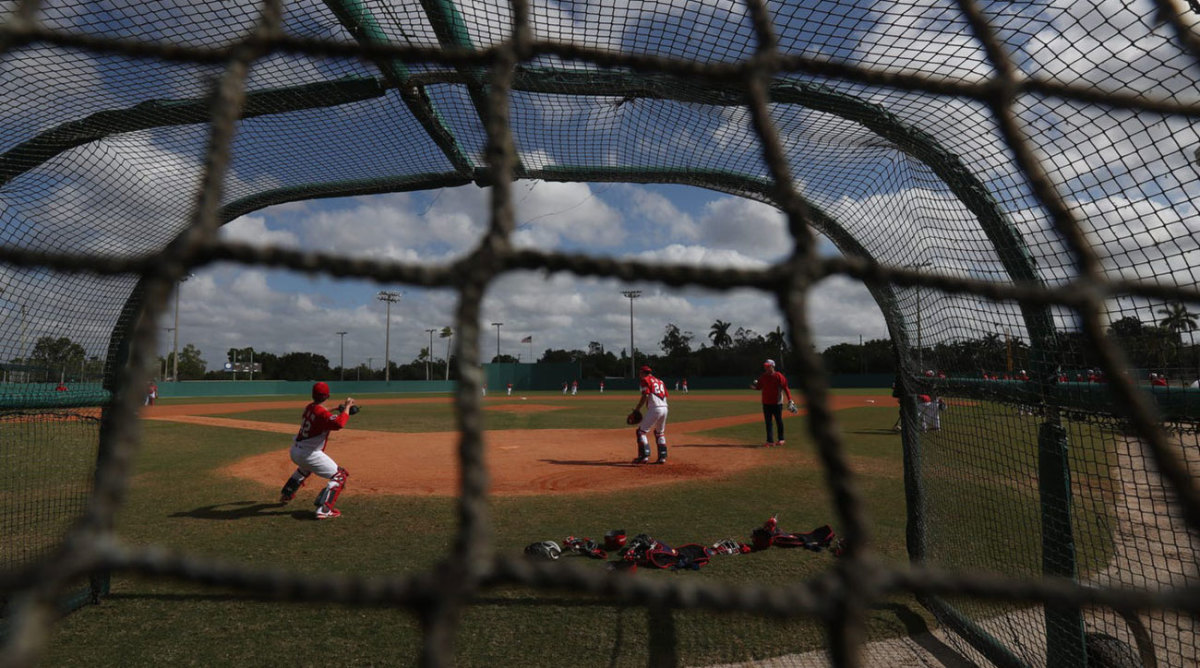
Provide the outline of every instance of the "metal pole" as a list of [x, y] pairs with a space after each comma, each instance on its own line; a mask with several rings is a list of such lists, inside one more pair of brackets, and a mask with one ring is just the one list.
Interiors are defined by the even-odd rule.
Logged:
[[425, 330], [429, 335], [429, 347], [427, 351], [427, 358], [426, 362], [427, 372], [427, 381], [431, 379], [431, 369], [432, 347], [432, 340], [433, 334], [437, 329], [427, 329]]
[[401, 293], [386, 291], [380, 291], [376, 297], [387, 304], [386, 308], [385, 347], [385, 382], [390, 382], [390, 306], [399, 300]]
[[[924, 372], [923, 355], [921, 293], [921, 285], [914, 286], [916, 291], [916, 334], [918, 353], [917, 360], [920, 374]], [[926, 262], [906, 264], [905, 268], [919, 269], [931, 266], [932, 262]]]
[[[164, 361], [162, 373], [164, 383], [167, 379], [169, 375], [167, 375], [171, 368], [170, 363], [170, 354]], [[175, 332], [174, 328], [164, 328], [169, 333]]]
[[641, 296], [641, 291], [635, 290], [623, 291], [622, 294], [630, 300], [630, 347], [631, 371], [631, 378], [637, 378], [636, 370], [634, 339], [634, 328], [633, 305], [633, 300]]
[[173, 363], [172, 367], [173, 381], [178, 383], [178, 335], [179, 313], [179, 295], [182, 281], [177, 285], [175, 293], [174, 316], [173, 341]]
[[494, 322], [490, 324], [496, 327], [496, 332], [497, 348], [496, 357], [498, 358], [500, 355], [500, 327], [504, 324], [499, 322]]
[[344, 331], [335, 332], [340, 338], [340, 351], [339, 366], [341, 370], [340, 373], [340, 380], [344, 380], [344, 336], [348, 333]]

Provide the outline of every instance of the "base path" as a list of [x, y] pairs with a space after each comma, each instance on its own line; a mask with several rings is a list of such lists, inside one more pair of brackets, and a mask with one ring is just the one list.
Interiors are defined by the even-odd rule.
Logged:
[[[763, 448], [759, 442], [748, 444], [698, 434], [723, 426], [762, 422], [761, 411], [742, 415], [668, 423], [669, 464], [663, 466], [630, 464], [635, 454], [634, 427], [611, 429], [561, 429], [489, 431], [484, 434], [485, 458], [490, 477], [490, 493], [505, 496], [616, 491], [677, 481], [718, 478], [745, 470], [784, 463], [818, 465], [813, 455], [791, 445], [780, 448]], [[356, 494], [451, 496], [458, 495], [458, 432], [402, 433], [359, 430], [352, 427], [332, 434], [327, 452], [350, 473], [350, 485]], [[298, 401], [273, 401], [256, 403], [163, 405], [146, 408], [142, 418], [200, 425], [280, 433], [280, 451], [247, 457], [221, 469], [227, 474], [278, 488], [295, 468], [286, 453], [298, 425], [209, 417], [274, 408], [300, 408]], [[536, 402], [504, 401], [485, 404], [485, 410], [521, 412], [558, 409], [553, 398], [538, 398]], [[880, 396], [831, 395], [832, 409], [870, 406], [895, 406], [896, 399]], [[449, 402], [450, 398], [364, 399], [362, 406], [416, 403]], [[727, 397], [705, 395], [701, 401], [744, 401], [751, 411], [754, 405], [744, 393]], [[614, 401], [630, 402], [628, 397], [613, 397]]]

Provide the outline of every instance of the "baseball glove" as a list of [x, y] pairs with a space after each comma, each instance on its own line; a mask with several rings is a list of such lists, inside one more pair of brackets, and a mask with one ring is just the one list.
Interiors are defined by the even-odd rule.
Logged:
[[787, 406], [787, 410], [792, 414], [798, 414], [798, 408], [794, 401], [789, 401]]
[[629, 413], [626, 419], [627, 424], [631, 425], [640, 424], [643, 419], [643, 413], [639, 410], [635, 409]]
[[349, 409], [348, 411], [350, 415], [355, 415], [359, 412], [360, 408], [358, 405], [352, 405]]

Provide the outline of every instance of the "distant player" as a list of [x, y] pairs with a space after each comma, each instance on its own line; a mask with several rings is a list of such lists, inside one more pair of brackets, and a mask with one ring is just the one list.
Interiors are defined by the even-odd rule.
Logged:
[[[782, 414], [784, 396], [786, 396], [789, 411], [796, 412], [786, 377], [775, 369], [775, 362], [768, 358], [763, 365], [763, 372], [758, 379], [752, 382], [751, 388], [760, 390], [762, 407], [766, 431], [766, 440], [764, 447], [782, 446], [785, 444]], [[774, 432], [777, 427], [778, 435], [778, 442], [774, 438]]]
[[312, 401], [303, 410], [301, 427], [290, 450], [290, 458], [298, 467], [281, 489], [280, 503], [288, 503], [313, 472], [329, 481], [319, 494], [315, 502], [316, 509], [315, 514], [316, 519], [328, 519], [340, 516], [340, 511], [334, 507], [348, 477], [348, 472], [337, 464], [324, 451], [330, 432], [344, 428], [348, 421], [354, 400], [348, 397], [332, 414], [323, 405], [330, 395], [330, 388], [326, 382], [316, 382], [312, 389]]
[[578, 382], [577, 380], [573, 380], [571, 386], [571, 395], [574, 396], [577, 394], [578, 390]]
[[599, 380], [599, 392], [602, 393], [604, 392], [605, 384], [603, 380]]
[[512, 384], [510, 381], [506, 386], [507, 396], [511, 396], [512, 392]]
[[485, 382], [481, 387], [481, 394], [486, 397], [487, 393], [487, 386]]
[[664, 382], [653, 376], [650, 366], [642, 366], [640, 370], [641, 378], [640, 382], [641, 390], [640, 399], [634, 410], [640, 411], [644, 408], [643, 418], [636, 430], [636, 438], [638, 449], [638, 456], [631, 463], [644, 464], [649, 462], [650, 451], [647, 433], [653, 431], [657, 448], [657, 459], [653, 464], [666, 464], [668, 452], [665, 431], [668, 409], [668, 391]]
[[688, 392], [688, 386], [687, 379], [683, 377], [682, 382], [682, 392], [685, 394], [689, 393]]
[[564, 396], [567, 395], [569, 387], [569, 383], [567, 381], [563, 381], [562, 386], [562, 393]]

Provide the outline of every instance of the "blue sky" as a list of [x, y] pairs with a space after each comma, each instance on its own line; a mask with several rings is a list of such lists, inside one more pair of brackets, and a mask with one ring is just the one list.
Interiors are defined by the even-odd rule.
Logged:
[[[336, 366], [340, 355], [338, 331], [345, 331], [345, 364], [349, 367], [369, 360], [379, 369], [384, 355], [385, 305], [375, 297], [381, 289], [404, 293], [392, 309], [390, 357], [395, 361], [413, 360], [430, 341], [426, 329], [453, 325], [454, 292], [315, 277], [229, 265], [217, 265], [198, 270], [179, 292], [180, 346], [195, 343], [212, 369], [224, 361], [227, 348], [248, 346], [271, 352], [312, 351], [326, 356]], [[723, 266], [762, 266], [786, 255], [790, 247], [782, 215], [767, 205], [698, 189], [675, 186], [558, 183], [527, 181], [514, 184], [518, 221], [515, 243], [530, 247]], [[532, 335], [535, 357], [547, 348], [584, 349], [593, 340], [616, 352], [629, 347], [629, 304], [622, 290], [643, 290], [634, 304], [635, 346], [655, 353], [668, 322], [695, 334], [697, 348], [717, 318], [765, 334], [784, 323], [772, 300], [753, 291], [719, 293], [534, 272], [516, 272], [497, 280], [485, 300], [481, 347], [487, 357], [494, 355], [496, 329], [488, 324], [500, 321], [501, 352], [529, 359], [530, 346], [519, 341]], [[487, 220], [488, 191], [472, 186], [438, 191], [313, 201], [272, 207], [237, 219], [223, 228], [222, 236], [250, 244], [320, 249], [341, 254], [441, 264], [460, 256], [476, 242]], [[832, 278], [815, 291], [813, 315], [820, 345], [886, 336], [882, 316], [861, 283]], [[434, 334], [434, 355], [443, 358], [446, 341]], [[169, 351], [173, 340], [164, 329], [159, 351]], [[162, 328], [173, 326], [173, 307], [163, 318]], [[823, 252], [836, 253], [832, 245], [823, 241]]]
[[[1200, 217], [1191, 203], [1200, 197], [1194, 154], [1200, 139], [1189, 118], [1127, 112], [1057, 98], [1023, 95], [1014, 108], [1047, 174], [1067, 200], [1110, 275], [1194, 286], [1200, 267]], [[163, 247], [187, 224], [202, 168], [208, 126], [195, 124], [114, 135], [59, 155], [0, 188], [4, 243], [126, 255]], [[965, 208], [914, 158], [850, 120], [793, 105], [771, 109], [799, 191], [848, 226], [882, 263], [927, 263], [931, 272], [1005, 280], [990, 244]], [[405, 292], [392, 317], [392, 359], [410, 361], [429, 340], [424, 329], [452, 325], [453, 293], [223, 265], [199, 268], [179, 291], [180, 342], [197, 344], [212, 368], [230, 347], [319, 352], [335, 363], [343, 330], [347, 365], [383, 357], [384, 307], [375, 297], [380, 288]], [[527, 181], [514, 184], [520, 246], [713, 266], [761, 266], [785, 255], [789, 241], [779, 212], [763, 204], [684, 187]], [[642, 99], [627, 105], [612, 97], [514, 93], [513, 134], [523, 164], [532, 169], [586, 166], [709, 170], [764, 178], [761, 156], [747, 109]], [[710, 293], [534, 273], [513, 273], [494, 283], [485, 303], [483, 351], [494, 351], [493, 321], [501, 322], [501, 351], [529, 356], [519, 339], [533, 335], [535, 354], [549, 348], [582, 348], [594, 340], [615, 351], [628, 345], [628, 288], [644, 291], [634, 308], [637, 347], [654, 352], [668, 322], [702, 339], [716, 318], [765, 334], [783, 322], [772, 301], [751, 292]], [[1023, 76], [1153, 98], [1197, 102], [1198, 68], [1146, 1], [984, 3]], [[253, 118], [239, 124], [225, 201], [337, 179], [369, 179], [448, 170], [448, 163], [394, 94], [352, 104]], [[248, 214], [224, 227], [222, 236], [253, 244], [328, 250], [342, 255], [439, 264], [459, 256], [476, 243], [488, 217], [488, 190], [468, 186], [451, 190], [293, 203]], [[846, 60], [882, 71], [931, 74], [959, 82], [980, 81], [995, 74], [954, 1], [935, 0], [924, 4], [783, 2], [771, 5], [785, 51]], [[0, 56], [0, 100], [23, 113], [0, 122], [0, 148], [7, 149], [50, 127], [154, 100], [202, 100], [220, 67], [108, 56], [32, 42]], [[826, 81], [885, 109], [910, 126], [919, 127], [981, 179], [1028, 242], [1030, 254], [1047, 281], [1069, 280], [1075, 271], [1044, 211], [1033, 201], [987, 106], [967, 99]], [[546, 2], [531, 4], [536, 36], [592, 46], [724, 60], [746, 56], [753, 47], [743, 5], [722, 0], [698, 3]], [[219, 14], [190, 1], [150, 0], [130, 5], [41, 3], [49, 28], [101, 31], [119, 27], [123, 37], [207, 44], [235, 38], [255, 20], [255, 6], [235, 3]], [[70, 304], [79, 289], [102, 293], [95, 308], [118, 311], [127, 294], [105, 281], [0, 270], [0, 286], [38, 306], [28, 319], [29, 336], [90, 328], [98, 319]], [[820, 346], [886, 336], [882, 318], [863, 286], [835, 277], [816, 288], [809, 315]], [[922, 296], [926, 337], [980, 336], [1000, 325], [1019, 327], [1014, 309], [927, 293]], [[248, 85], [255, 90], [379, 73], [358, 59], [320, 59], [279, 52], [254, 63]], [[454, 85], [428, 89], [475, 164], [483, 165], [478, 117]], [[349, 39], [322, 2], [285, 2], [287, 31], [298, 36]], [[509, 28], [490, 2], [459, 2], [477, 47], [495, 44]], [[428, 26], [400, 2], [383, 18], [391, 40], [432, 44]], [[1113, 304], [1113, 319], [1155, 305], [1128, 299]], [[89, 329], [89, 353], [103, 354], [108, 338]], [[654, 23], [662, 11], [672, 14], [658, 32], [632, 29]], [[170, 306], [159, 325], [174, 326]], [[160, 352], [172, 343], [164, 330]]]

